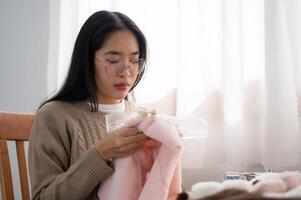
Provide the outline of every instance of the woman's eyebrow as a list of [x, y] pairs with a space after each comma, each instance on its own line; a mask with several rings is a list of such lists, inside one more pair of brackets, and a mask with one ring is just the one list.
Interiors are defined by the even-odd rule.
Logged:
[[[104, 54], [105, 55], [123, 55], [123, 53], [116, 51], [109, 51]], [[135, 52], [130, 53], [130, 55], [139, 55], [139, 51], [135, 51]]]
[[104, 54], [105, 55], [122, 55], [122, 53], [117, 51], [109, 51]]

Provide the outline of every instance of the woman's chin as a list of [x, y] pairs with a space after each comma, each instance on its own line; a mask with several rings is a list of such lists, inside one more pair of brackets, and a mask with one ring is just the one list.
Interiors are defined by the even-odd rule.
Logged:
[[117, 100], [121, 100], [125, 98], [127, 94], [127, 93], [123, 94], [119, 94], [115, 96], [116, 101]]

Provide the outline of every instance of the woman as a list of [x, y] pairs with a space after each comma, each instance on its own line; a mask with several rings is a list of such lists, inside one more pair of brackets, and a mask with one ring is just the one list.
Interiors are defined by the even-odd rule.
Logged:
[[111, 159], [128, 156], [137, 151], [148, 138], [134, 127], [122, 128], [106, 135], [105, 124], [105, 111], [111, 112], [123, 110], [127, 105], [126, 101], [128, 93], [138, 84], [144, 74], [147, 51], [146, 39], [134, 22], [123, 14], [117, 12], [99, 11], [89, 17], [82, 27], [76, 40], [71, 61], [70, 69], [63, 85], [57, 94], [42, 104], [36, 114], [29, 145], [29, 169], [32, 192], [32, 199], [44, 200], [48, 199], [59, 200], [66, 199], [71, 200], [98, 199], [96, 192], [100, 183], [113, 173], [113, 169], [110, 163]]

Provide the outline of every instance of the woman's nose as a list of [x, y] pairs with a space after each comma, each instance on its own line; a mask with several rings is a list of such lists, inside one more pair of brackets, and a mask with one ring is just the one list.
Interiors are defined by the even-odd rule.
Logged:
[[120, 76], [125, 77], [132, 76], [130, 67], [131, 67], [129, 62], [124, 62], [124, 65], [121, 73]]

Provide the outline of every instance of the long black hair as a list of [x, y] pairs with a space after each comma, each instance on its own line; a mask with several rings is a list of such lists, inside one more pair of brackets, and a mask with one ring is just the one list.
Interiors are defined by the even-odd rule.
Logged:
[[[147, 43], [144, 35], [135, 23], [127, 16], [119, 12], [99, 11], [90, 16], [86, 21], [80, 30], [75, 43], [68, 74], [62, 86], [56, 94], [52, 97], [43, 102], [40, 106], [40, 108], [45, 104], [52, 101], [66, 101], [70, 102], [88, 100], [91, 106], [91, 111], [98, 111], [98, 102], [95, 77], [95, 71], [94, 60], [95, 52], [100, 49], [105, 41], [111, 33], [125, 29], [131, 32], [135, 37], [138, 43], [139, 49], [139, 57], [146, 61], [147, 57]], [[137, 77], [131, 89], [132, 91], [142, 78], [145, 71], [144, 67], [142, 71]]]

